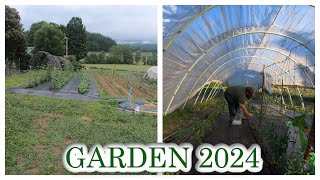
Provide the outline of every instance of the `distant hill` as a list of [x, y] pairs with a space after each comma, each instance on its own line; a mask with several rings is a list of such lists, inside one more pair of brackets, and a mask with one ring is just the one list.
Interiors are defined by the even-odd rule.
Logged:
[[146, 44], [138, 43], [134, 43], [132, 44], [128, 44], [132, 47], [133, 47], [134, 50], [138, 51], [138, 50], [142, 52], [157, 52], [157, 44]]
[[99, 33], [85, 32], [87, 33], [88, 47], [88, 51], [103, 51], [108, 52], [112, 46], [116, 46], [117, 45], [116, 41], [111, 38], [107, 36], [105, 36]]

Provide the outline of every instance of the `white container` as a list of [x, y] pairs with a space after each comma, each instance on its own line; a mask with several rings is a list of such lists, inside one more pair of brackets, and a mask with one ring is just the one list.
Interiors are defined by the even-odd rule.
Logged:
[[140, 108], [137, 106], [135, 109], [135, 113], [139, 113], [140, 112]]

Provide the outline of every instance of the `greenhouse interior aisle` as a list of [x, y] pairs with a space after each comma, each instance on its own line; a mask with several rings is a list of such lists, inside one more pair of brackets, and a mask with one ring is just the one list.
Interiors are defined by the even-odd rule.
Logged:
[[[244, 120], [242, 126], [231, 126], [229, 123], [229, 115], [227, 111], [221, 115], [221, 116], [217, 121], [215, 126], [210, 133], [207, 134], [203, 140], [203, 143], [207, 143], [215, 145], [222, 143], [229, 145], [236, 143], [240, 143], [248, 148], [254, 144], [259, 144], [261, 147], [263, 152], [261, 153], [265, 160], [265, 156], [270, 156], [270, 147], [265, 147], [267, 142], [261, 137], [259, 137], [258, 132], [253, 128], [255, 124], [259, 123], [258, 117], [254, 117], [248, 121], [249, 120]], [[282, 115], [278, 112], [268, 107], [268, 119], [272, 121], [278, 121], [278, 124], [289, 121], [290, 119]], [[264, 166], [262, 171], [257, 174], [280, 174], [277, 170], [272, 167], [271, 162], [264, 161]], [[192, 165], [193, 169], [185, 174], [204, 174], [197, 172], [194, 168], [197, 162], [197, 159], [193, 153]], [[240, 174], [245, 175], [256, 174], [257, 173], [245, 172]], [[222, 174], [220, 173], [214, 172], [208, 174]]]

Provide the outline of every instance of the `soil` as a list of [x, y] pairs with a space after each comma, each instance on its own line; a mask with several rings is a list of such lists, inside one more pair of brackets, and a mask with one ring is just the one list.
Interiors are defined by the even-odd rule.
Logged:
[[[136, 98], [156, 98], [156, 94], [152, 89], [144, 91], [142, 87], [142, 86], [146, 86], [143, 82], [136, 80], [130, 79], [126, 77], [114, 77], [110, 75], [105, 75], [97, 74], [96, 76], [97, 80], [101, 82], [104, 87], [105, 88], [106, 88], [110, 95], [115, 96], [125, 97], [128, 95], [129, 85], [129, 84], [132, 86], [133, 90], [133, 96]], [[150, 89], [148, 88], [147, 88], [145, 89]]]
[[112, 86], [105, 76], [98, 74], [100, 75], [96, 75], [97, 80], [103, 84], [103, 85], [107, 90], [110, 95], [115, 96], [119, 95], [115, 88], [112, 87]]

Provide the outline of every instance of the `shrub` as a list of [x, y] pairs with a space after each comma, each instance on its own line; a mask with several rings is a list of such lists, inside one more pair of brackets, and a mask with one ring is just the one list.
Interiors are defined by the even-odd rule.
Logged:
[[27, 86], [29, 88], [31, 88], [39, 85], [50, 80], [51, 76], [51, 70], [49, 69], [43, 69], [41, 70], [35, 70], [30, 73], [29, 78], [29, 82]]
[[81, 79], [81, 83], [80, 81], [79, 87], [78, 89], [79, 93], [84, 94], [88, 92], [89, 92], [90, 84], [90, 80], [88, 75], [86, 74], [82, 74]]
[[68, 59], [71, 63], [73, 67], [73, 70], [76, 71], [81, 69], [82, 67], [81, 63], [78, 61], [77, 61], [75, 56], [74, 55], [70, 55], [68, 58]]
[[73, 73], [72, 71], [68, 71], [54, 70], [52, 73], [52, 87], [51, 87], [53, 91], [56, 91], [62, 88], [62, 86], [63, 86], [73, 77]]

